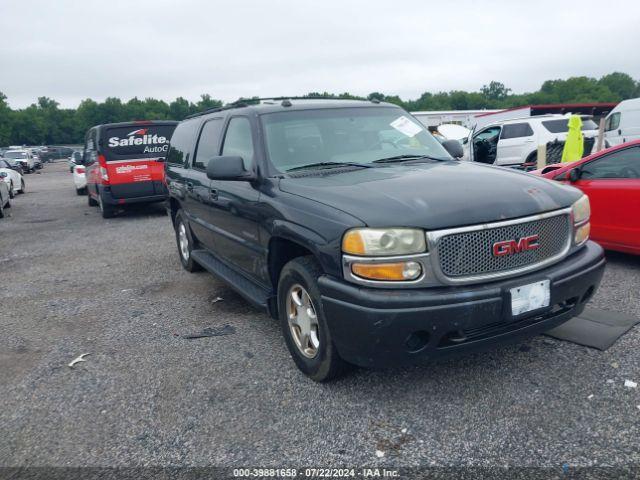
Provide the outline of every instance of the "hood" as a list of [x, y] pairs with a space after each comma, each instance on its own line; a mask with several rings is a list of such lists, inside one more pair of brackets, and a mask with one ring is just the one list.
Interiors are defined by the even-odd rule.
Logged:
[[325, 204], [352, 215], [371, 227], [407, 226], [434, 230], [443, 228], [470, 225], [526, 216], [568, 207], [582, 195], [578, 190], [528, 174], [507, 169], [464, 162], [448, 161], [409, 165], [397, 165], [330, 173], [308, 172], [308, 176], [285, 178], [280, 181], [279, 188], [283, 191]]

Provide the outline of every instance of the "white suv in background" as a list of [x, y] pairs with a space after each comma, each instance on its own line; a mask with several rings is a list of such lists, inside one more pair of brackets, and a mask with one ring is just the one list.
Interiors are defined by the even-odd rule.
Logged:
[[23, 149], [17, 150], [8, 150], [3, 154], [4, 158], [13, 160], [21, 163], [24, 173], [30, 173], [36, 170], [36, 163], [34, 158], [31, 152], [27, 149]]
[[[536, 163], [538, 146], [555, 140], [564, 141], [567, 136], [569, 115], [541, 115], [507, 120], [491, 124], [472, 134], [464, 142], [465, 160], [471, 159], [469, 153], [470, 138], [472, 138], [474, 161], [502, 166], [518, 166], [524, 163]], [[590, 116], [581, 116], [583, 124], [582, 131], [585, 138], [597, 138], [598, 132], [598, 126]], [[585, 148], [585, 155], [590, 153], [589, 148]]]

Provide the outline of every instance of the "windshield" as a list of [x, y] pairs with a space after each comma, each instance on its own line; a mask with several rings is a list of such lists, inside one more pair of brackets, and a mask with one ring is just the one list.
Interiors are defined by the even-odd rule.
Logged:
[[403, 156], [425, 156], [443, 159], [452, 159], [443, 146], [420, 124], [400, 109], [391, 107], [367, 107], [363, 108], [343, 108], [281, 112], [261, 116], [265, 134], [266, 146], [270, 160], [278, 170], [284, 171], [309, 165], [329, 162], [365, 164], [387, 158]]
[[21, 159], [26, 157], [26, 152], [13, 151], [9, 151], [4, 154], [5, 158], [14, 159]]

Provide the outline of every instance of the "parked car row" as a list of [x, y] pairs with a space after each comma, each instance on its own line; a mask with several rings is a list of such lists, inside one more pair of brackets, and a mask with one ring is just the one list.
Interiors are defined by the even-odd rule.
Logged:
[[11, 200], [18, 194], [25, 193], [26, 186], [22, 172], [22, 167], [20, 163], [9, 159], [0, 158], [0, 218], [4, 218], [6, 209], [11, 207]]

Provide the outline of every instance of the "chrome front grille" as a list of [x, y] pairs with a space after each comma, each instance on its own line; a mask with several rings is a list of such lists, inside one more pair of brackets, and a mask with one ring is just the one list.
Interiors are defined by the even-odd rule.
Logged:
[[[570, 246], [572, 229], [569, 210], [561, 211], [515, 220], [429, 233], [430, 246], [433, 250], [441, 275], [451, 281], [465, 281], [493, 277], [500, 277], [535, 269], [554, 262], [566, 254]], [[523, 251], [502, 256], [494, 256], [493, 245], [497, 242], [522, 239], [533, 235], [539, 235], [539, 247], [533, 250]]]

